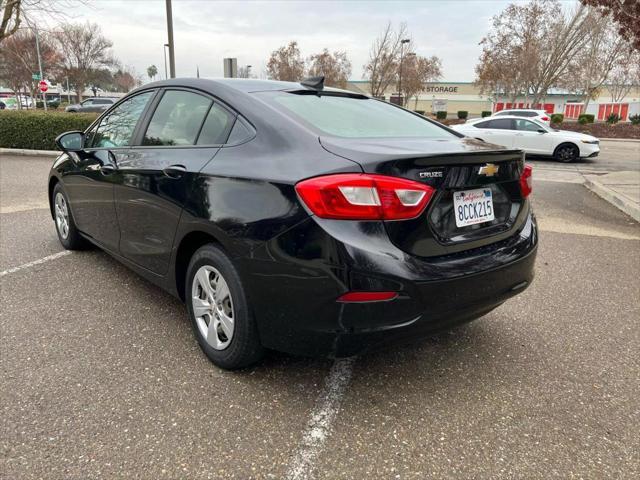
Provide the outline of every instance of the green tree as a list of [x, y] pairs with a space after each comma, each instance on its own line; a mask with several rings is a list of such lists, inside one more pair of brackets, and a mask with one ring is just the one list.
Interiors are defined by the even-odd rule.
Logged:
[[153, 80], [156, 76], [158, 74], [158, 70], [156, 66], [154, 65], [152, 65], [147, 68], [147, 74], [150, 80]]

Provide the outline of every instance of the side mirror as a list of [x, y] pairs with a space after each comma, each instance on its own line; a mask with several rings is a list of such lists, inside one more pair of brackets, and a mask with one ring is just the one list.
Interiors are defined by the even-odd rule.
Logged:
[[80, 131], [70, 131], [72, 132], [67, 132], [60, 135], [55, 139], [55, 143], [57, 147], [61, 150], [65, 152], [73, 152], [83, 150], [84, 146], [84, 133]]
[[538, 129], [537, 132], [540, 133], [547, 133], [547, 131], [543, 129]]

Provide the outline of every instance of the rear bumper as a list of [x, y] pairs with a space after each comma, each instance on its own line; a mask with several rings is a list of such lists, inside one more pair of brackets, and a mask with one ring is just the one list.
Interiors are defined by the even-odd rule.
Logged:
[[[374, 222], [364, 225], [352, 222], [326, 221], [312, 218], [268, 243], [250, 258], [243, 260], [241, 270], [247, 285], [263, 344], [267, 347], [296, 354], [333, 357], [348, 356], [395, 342], [419, 338], [480, 317], [527, 288], [533, 280], [537, 241], [535, 218], [529, 213], [524, 226], [509, 238], [478, 248], [445, 256], [424, 258], [407, 255], [390, 243], [383, 226], [378, 236]], [[337, 297], [349, 291], [399, 291], [399, 297], [388, 302], [347, 304], [336, 302]]]

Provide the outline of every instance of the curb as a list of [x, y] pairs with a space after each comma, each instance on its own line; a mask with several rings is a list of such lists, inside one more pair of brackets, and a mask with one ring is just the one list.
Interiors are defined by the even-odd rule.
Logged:
[[618, 138], [599, 138], [600, 141], [620, 142], [633, 143], [640, 143], [640, 139], [636, 139]]
[[56, 157], [62, 153], [58, 151], [44, 150], [36, 150], [22, 149], [4, 148], [0, 148], [0, 154], [23, 156], [49, 157]]
[[640, 222], [640, 207], [633, 202], [597, 181], [595, 181], [585, 177], [584, 185], [599, 196], [638, 222]]

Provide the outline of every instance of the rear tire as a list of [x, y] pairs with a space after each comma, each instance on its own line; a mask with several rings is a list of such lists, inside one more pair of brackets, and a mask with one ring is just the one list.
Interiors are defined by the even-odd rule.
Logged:
[[580, 157], [580, 153], [579, 149], [575, 144], [569, 143], [565, 143], [558, 146], [555, 150], [553, 155], [555, 159], [564, 163], [569, 163], [578, 160]]
[[194, 333], [201, 348], [213, 364], [225, 369], [232, 370], [246, 367], [260, 360], [264, 354], [264, 349], [261, 344], [255, 319], [249, 305], [239, 274], [226, 254], [214, 244], [207, 244], [196, 251], [191, 259], [187, 270], [185, 286], [185, 298]]
[[69, 203], [68, 198], [61, 184], [57, 182], [52, 193], [51, 203], [53, 207], [53, 211], [57, 234], [60, 242], [66, 250], [79, 250], [87, 248], [89, 242], [82, 237], [76, 226]]

